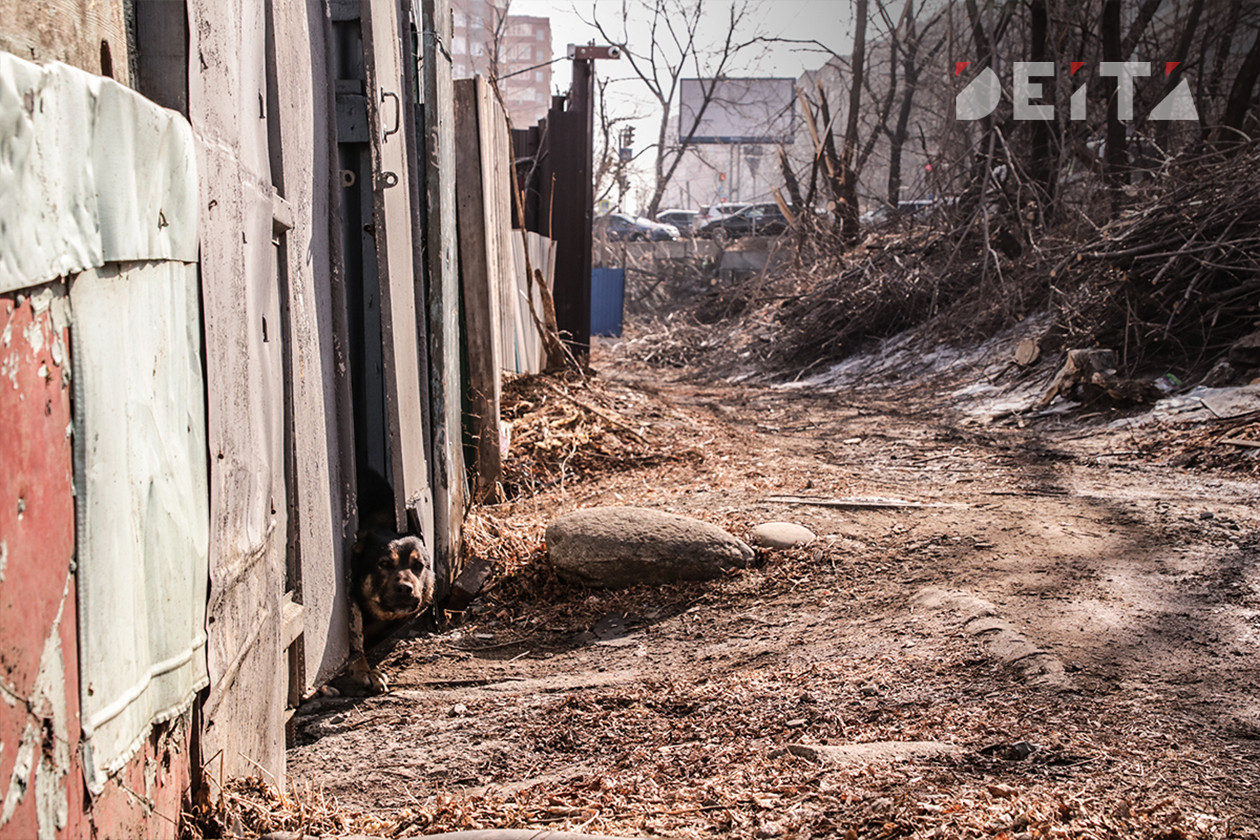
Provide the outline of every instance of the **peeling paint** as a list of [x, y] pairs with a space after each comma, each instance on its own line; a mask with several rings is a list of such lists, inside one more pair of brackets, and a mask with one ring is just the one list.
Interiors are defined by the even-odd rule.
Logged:
[[[6, 540], [0, 540], [0, 582], [5, 581], [5, 572], [7, 568], [8, 560], [8, 544]], [[2, 744], [0, 744], [0, 751], [2, 751]]]
[[39, 840], [55, 840], [57, 831], [68, 825], [69, 803], [66, 781], [71, 765], [69, 742], [65, 663], [61, 644], [60, 627], [73, 578], [67, 574], [57, 612], [46, 638], [38, 670], [30, 696], [25, 702], [28, 718], [21, 740], [16, 761], [0, 811], [0, 828], [9, 823], [32, 786], [31, 775], [34, 770], [34, 791]]
[[17, 382], [20, 358], [18, 353], [14, 352], [7, 355], [0, 361], [0, 377], [7, 377], [12, 383], [13, 390], [19, 390], [18, 380]]
[[37, 356], [43, 350], [44, 344], [44, 333], [42, 324], [37, 320], [33, 320], [24, 331], [24, 335], [31, 348], [32, 355]]
[[46, 287], [32, 294], [29, 299], [33, 311], [33, 315], [37, 318], [50, 310], [56, 295], [52, 287]]
[[29, 786], [38, 732], [37, 728], [28, 723], [23, 733], [14, 767], [10, 778], [9, 787], [4, 799], [3, 807], [0, 811], [0, 827], [6, 825], [12, 818], [25, 796]]

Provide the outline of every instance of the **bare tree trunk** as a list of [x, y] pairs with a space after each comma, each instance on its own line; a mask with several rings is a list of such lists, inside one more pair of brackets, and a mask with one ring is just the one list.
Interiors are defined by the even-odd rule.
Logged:
[[[996, 118], [994, 114], [990, 114], [981, 119], [980, 135], [976, 147], [981, 152], [976, 155], [971, 171], [970, 183], [967, 189], [968, 195], [964, 201], [963, 215], [969, 215], [978, 208], [984, 189], [992, 176], [992, 151], [995, 147]], [[976, 0], [965, 0], [965, 7], [976, 51], [975, 67], [980, 68], [992, 68], [994, 61], [994, 50], [982, 20]]]
[[914, 25], [913, 0], [908, 0], [906, 12], [907, 28], [903, 52], [904, 56], [903, 63], [904, 91], [899, 106], [896, 123], [889, 135], [889, 168], [887, 184], [887, 202], [891, 210], [895, 211], [899, 204], [902, 178], [902, 155], [908, 132], [908, 123], [911, 112], [918, 71], [915, 65], [918, 46]]
[[[1053, 201], [1057, 179], [1056, 158], [1052, 153], [1053, 123], [1047, 120], [1039, 120], [1031, 122], [1031, 157], [1029, 173], [1042, 194], [1043, 204], [1048, 204]], [[1048, 61], [1050, 56], [1049, 13], [1047, 0], [1030, 0], [1030, 35], [1031, 45], [1030, 56], [1033, 61]], [[1057, 86], [1050, 89], [1057, 91]]]
[[799, 182], [784, 148], [780, 145], [777, 150], [777, 154], [785, 184], [794, 207], [799, 212], [807, 208], [802, 195]]
[[854, 158], [857, 140], [862, 83], [865, 70], [865, 33], [867, 22], [868, 0], [857, 0], [851, 83], [843, 149], [840, 158], [840, 201], [837, 210], [840, 220], [841, 238], [847, 244], [855, 244], [860, 237], [860, 228], [857, 192], [857, 173]]
[[[747, 21], [747, 0], [643, 0], [641, 11], [647, 11], [647, 37], [631, 39], [623, 24], [630, 14], [628, 0], [622, 0], [620, 7], [621, 29], [612, 29], [601, 20], [597, 6], [591, 21], [606, 42], [618, 47], [631, 72], [645, 85], [659, 104], [661, 113], [657, 132], [653, 190], [644, 214], [654, 217], [669, 185], [713, 100], [718, 80], [723, 78], [738, 53], [754, 44], [757, 40], [739, 41], [735, 39]], [[668, 147], [675, 102], [684, 77], [701, 79], [703, 83], [701, 100], [689, 128], [680, 127], [677, 146]], [[710, 27], [717, 17], [713, 5], [722, 6], [726, 20], [721, 30]], [[705, 45], [704, 36], [707, 31], [721, 31], [723, 35], [710, 46]]]
[[1220, 138], [1226, 142], [1231, 143], [1241, 139], [1238, 133], [1242, 131], [1247, 114], [1251, 107], [1253, 91], [1260, 74], [1260, 30], [1257, 30], [1256, 37], [1236, 77], [1227, 101], [1221, 126], [1232, 130], [1222, 134]]
[[[1104, 158], [1105, 174], [1111, 196], [1113, 209], [1118, 207], [1120, 200], [1120, 187], [1127, 182], [1128, 168], [1127, 131], [1119, 116], [1119, 104], [1118, 99], [1119, 77], [1109, 77], [1104, 80], [1108, 106], [1106, 132], [1106, 145]], [[1121, 0], [1106, 0], [1102, 9], [1101, 36], [1104, 61], [1115, 62], [1123, 61], [1120, 29], [1121, 23]]]
[[904, 92], [900, 102], [895, 124], [889, 135], [889, 170], [887, 186], [887, 200], [891, 208], [895, 209], [899, 203], [902, 184], [902, 164], [905, 145], [909, 137], [909, 122], [923, 67], [927, 64], [946, 43], [944, 38], [939, 39], [934, 47], [929, 50], [920, 63], [920, 56], [926, 35], [935, 24], [941, 20], [943, 13], [939, 13], [920, 30], [915, 21], [912, 1], [906, 9], [906, 30], [902, 52]]
[[1119, 53], [1121, 58], [1115, 60], [1126, 60], [1133, 52], [1158, 8], [1164, 0], [1144, 0], [1139, 9], [1129, 30], [1120, 46]]

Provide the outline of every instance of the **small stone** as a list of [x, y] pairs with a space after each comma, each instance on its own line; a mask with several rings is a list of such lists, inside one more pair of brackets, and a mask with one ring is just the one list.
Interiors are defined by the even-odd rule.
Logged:
[[787, 522], [769, 522], [756, 526], [752, 531], [752, 539], [755, 544], [764, 548], [777, 549], [791, 548], [808, 545], [816, 539], [816, 535], [807, 528], [798, 524]]
[[461, 717], [467, 715], [468, 709], [465, 704], [459, 703], [461, 704], [456, 704], [449, 709], [449, 716], [454, 717]]

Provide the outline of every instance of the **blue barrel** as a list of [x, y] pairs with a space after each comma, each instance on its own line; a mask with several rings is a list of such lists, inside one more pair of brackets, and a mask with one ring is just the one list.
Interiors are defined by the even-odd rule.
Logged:
[[593, 268], [591, 274], [591, 306], [590, 329], [592, 335], [611, 337], [620, 337], [622, 332], [623, 306], [625, 279], [625, 268]]

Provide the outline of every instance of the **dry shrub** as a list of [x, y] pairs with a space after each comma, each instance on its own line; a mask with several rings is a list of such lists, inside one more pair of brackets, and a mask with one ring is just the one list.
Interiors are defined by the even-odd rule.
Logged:
[[1135, 193], [1132, 206], [1104, 227], [1096, 237], [1071, 250], [1054, 271], [1053, 303], [1058, 325], [1068, 343], [1116, 348], [1126, 369], [1155, 364], [1184, 366], [1188, 370], [1202, 369], [1237, 339], [1257, 329], [1260, 283], [1260, 148], [1252, 145], [1231, 156], [1212, 155], [1171, 164]]
[[501, 406], [502, 418], [512, 425], [511, 445], [503, 467], [503, 485], [507, 498], [532, 496], [551, 487], [588, 479], [608, 473], [631, 470], [679, 459], [700, 457], [697, 450], [650, 441], [642, 431], [643, 412], [660, 411], [647, 403], [641, 394], [624, 389], [615, 394], [601, 381], [572, 372], [521, 377], [511, 380], [504, 385]]

